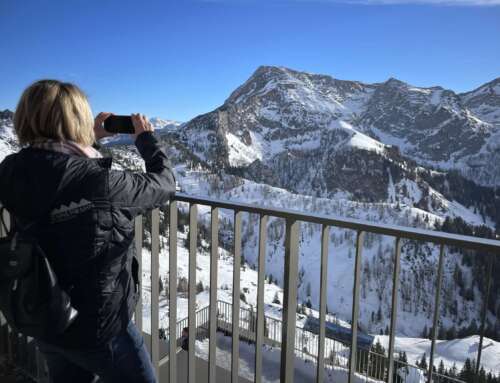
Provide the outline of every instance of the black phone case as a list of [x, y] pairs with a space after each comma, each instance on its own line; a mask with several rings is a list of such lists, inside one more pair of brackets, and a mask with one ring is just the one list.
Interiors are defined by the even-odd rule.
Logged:
[[107, 118], [104, 122], [104, 129], [111, 133], [116, 133], [131, 134], [136, 133], [130, 116], [120, 116], [112, 115]]

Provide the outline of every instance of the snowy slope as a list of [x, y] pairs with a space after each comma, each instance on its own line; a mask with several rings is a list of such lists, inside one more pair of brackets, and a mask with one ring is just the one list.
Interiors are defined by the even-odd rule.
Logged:
[[[479, 346], [479, 336], [471, 336], [463, 339], [447, 340], [437, 340], [436, 347], [435, 361], [436, 365], [442, 360], [446, 368], [451, 368], [455, 362], [459, 369], [466, 359], [475, 360]], [[405, 351], [407, 355], [409, 364], [412, 364], [421, 359], [424, 352], [429, 358], [431, 345], [431, 341], [427, 339], [415, 338], [407, 338], [397, 337], [395, 343], [395, 351]], [[482, 363], [487, 371], [492, 371], [497, 374], [500, 373], [500, 343], [487, 338], [483, 340]], [[377, 339], [387, 350], [389, 338], [388, 336], [377, 336]]]
[[[409, 205], [384, 203], [372, 204], [354, 202], [343, 198], [330, 199], [310, 197], [291, 193], [285, 190], [244, 180], [238, 185], [225, 192], [218, 189], [212, 190], [206, 173], [198, 171], [184, 172], [179, 181], [183, 191], [189, 194], [204, 195], [225, 200], [238, 201], [324, 214], [364, 219], [369, 221], [393, 223], [404, 226], [425, 226], [440, 222], [447, 216], [459, 216], [474, 224], [482, 223], [482, 217], [456, 202], [447, 204], [446, 210], [430, 213]], [[438, 252], [437, 248], [422, 243], [417, 249], [419, 256], [413, 256], [416, 250], [413, 244], [409, 243], [403, 247], [402, 284], [400, 294], [404, 297], [407, 291], [413, 291], [416, 284], [422, 285], [418, 294], [410, 294], [411, 298], [404, 300], [400, 307], [400, 320], [398, 324], [398, 334], [414, 336], [420, 333], [424, 326], [430, 327], [432, 318], [427, 303], [431, 301]], [[385, 313], [390, 313], [390, 284], [394, 239], [382, 236], [374, 236], [367, 241], [363, 254], [364, 260], [362, 300], [360, 322], [367, 331], [377, 333], [386, 327], [389, 319]], [[351, 316], [351, 304], [355, 233], [348, 230], [332, 229], [330, 246], [331, 250], [329, 265], [328, 298], [329, 310], [344, 320]], [[319, 287], [317, 278], [319, 274], [320, 238], [320, 226], [302, 223], [299, 268], [302, 274], [299, 284], [299, 296], [302, 301], [311, 300], [313, 307], [318, 307]], [[272, 219], [269, 224], [266, 271], [281, 283], [283, 276], [283, 256], [284, 224], [282, 220]], [[257, 264], [257, 217], [244, 216], [243, 235], [243, 254], [250, 263]], [[459, 302], [458, 315], [453, 316], [443, 310], [443, 325], [447, 327], [460, 323], [464, 324], [479, 318], [479, 295], [477, 302]], [[447, 259], [443, 294], [449, 294], [454, 290], [453, 271], [460, 258], [451, 255]], [[378, 311], [379, 305], [384, 314], [381, 321], [375, 322], [371, 321], [371, 313]], [[421, 274], [427, 275], [422, 281]]]

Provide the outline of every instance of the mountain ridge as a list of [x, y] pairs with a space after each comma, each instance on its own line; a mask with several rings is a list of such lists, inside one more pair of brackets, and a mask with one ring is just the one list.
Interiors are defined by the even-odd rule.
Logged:
[[[287, 145], [296, 146], [307, 141], [311, 144], [341, 122], [357, 134], [364, 134], [384, 145], [397, 146], [402, 153], [428, 168], [461, 170], [463, 175], [482, 185], [490, 186], [500, 183], [500, 169], [491, 168], [485, 158], [489, 154], [500, 157], [500, 125], [496, 121], [497, 112], [500, 117], [500, 107], [485, 111], [484, 106], [496, 102], [496, 93], [486, 93], [481, 89], [495, 87], [498, 78], [464, 95], [438, 86], [425, 88], [417, 87], [392, 78], [382, 83], [368, 84], [357, 81], [339, 80], [330, 76], [305, 73], [283, 67], [261, 66], [218, 107], [213, 111], [196, 117], [182, 126], [186, 136], [201, 134], [200, 139], [206, 134], [218, 148], [224, 147], [224, 153], [209, 147], [207, 154], [198, 144], [192, 147], [201, 156], [215, 154], [213, 160], [218, 163], [249, 165], [255, 160], [268, 161], [275, 155], [286, 150]], [[480, 120], [483, 115], [490, 118], [486, 121]], [[237, 159], [235, 152], [244, 153]]]

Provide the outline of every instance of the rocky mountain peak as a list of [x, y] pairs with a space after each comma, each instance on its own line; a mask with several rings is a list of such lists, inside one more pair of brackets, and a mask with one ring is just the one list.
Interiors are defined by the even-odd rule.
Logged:
[[491, 169], [482, 158], [474, 158], [473, 164], [470, 160], [476, 153], [491, 152], [497, 146], [491, 145], [491, 137], [495, 130], [491, 122], [500, 121], [500, 96], [497, 105], [496, 94], [499, 81], [495, 80], [472, 92], [466, 97], [438, 86], [428, 87], [417, 87], [392, 77], [382, 83], [368, 84], [357, 81], [340, 80], [328, 75], [314, 74], [276, 66], [260, 66], [249, 79], [234, 91], [222, 106], [185, 124], [181, 130], [187, 141], [197, 141], [192, 146], [209, 162], [225, 163], [234, 166], [246, 166], [257, 160], [270, 164], [283, 153], [303, 153], [318, 150], [324, 153], [343, 150], [343, 148], [369, 148], [382, 153], [389, 146], [397, 146], [402, 154], [411, 158], [422, 164], [445, 168], [468, 169], [474, 166], [475, 172], [466, 173], [473, 179], [486, 185], [499, 170]]
[[463, 93], [460, 96], [467, 108], [484, 121], [488, 122], [499, 127], [500, 127], [500, 77], [490, 82], [487, 83], [470, 92]]
[[0, 109], [0, 120], [12, 120], [13, 118], [14, 113], [8, 109], [6, 109], [2, 111]]
[[388, 78], [383, 84], [384, 85], [390, 87], [394, 87], [399, 88], [404, 87], [408, 87], [408, 84], [400, 80], [393, 77]]
[[[301, 103], [306, 104], [305, 99], [315, 96], [324, 98], [323, 102], [336, 104], [335, 103], [343, 100], [350, 95], [360, 92], [365, 92], [371, 90], [373, 86], [356, 81], [339, 80], [331, 76], [298, 71], [284, 67], [268, 66], [261, 66], [256, 70], [244, 84], [236, 89], [226, 101], [226, 104], [243, 104], [256, 98], [260, 100], [266, 96], [273, 98], [279, 98], [284, 102]], [[309, 106], [315, 104], [308, 102]]]

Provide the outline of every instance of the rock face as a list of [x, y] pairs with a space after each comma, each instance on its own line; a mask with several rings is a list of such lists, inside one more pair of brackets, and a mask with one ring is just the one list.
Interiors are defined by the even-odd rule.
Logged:
[[466, 93], [460, 95], [466, 107], [482, 120], [494, 124], [500, 124], [500, 78], [497, 78], [473, 91]]
[[406, 154], [429, 163], [438, 165], [457, 162], [464, 157], [477, 153], [485, 143], [493, 129], [489, 124], [473, 117], [469, 110], [465, 108], [459, 96], [450, 90], [445, 90], [439, 87], [429, 88], [416, 88], [393, 79], [379, 85], [369, 101], [361, 122], [361, 126], [369, 131], [371, 135], [380, 139], [399, 140], [402, 149]]
[[412, 86], [395, 79], [390, 79], [383, 83], [375, 84], [339, 80], [328, 76], [298, 72], [287, 68], [262, 66], [246, 82], [232, 93], [222, 106], [185, 124], [181, 134], [196, 153], [208, 161], [222, 167], [243, 168], [248, 167], [251, 174], [258, 168], [280, 180], [280, 186], [303, 191], [298, 182], [283, 179], [283, 161], [296, 164], [301, 158], [310, 163], [308, 173], [312, 171], [309, 181], [321, 186], [320, 195], [328, 196], [337, 189], [336, 181], [331, 180], [332, 174], [339, 175], [331, 167], [350, 168], [344, 160], [358, 152], [372, 152], [391, 160], [390, 147], [422, 165], [436, 167], [446, 170], [457, 169], [464, 175], [479, 184], [497, 186], [500, 182], [500, 167], [492, 167], [489, 158], [500, 158], [500, 78], [469, 93], [458, 94], [440, 87], [422, 88]]

